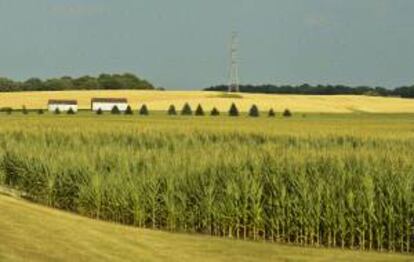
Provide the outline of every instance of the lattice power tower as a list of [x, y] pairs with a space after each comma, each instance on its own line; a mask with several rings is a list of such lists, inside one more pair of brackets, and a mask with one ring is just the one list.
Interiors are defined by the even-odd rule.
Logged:
[[237, 32], [233, 32], [232, 35], [231, 39], [230, 54], [230, 59], [229, 80], [229, 86], [228, 92], [239, 92], [239, 78], [238, 57], [238, 36]]

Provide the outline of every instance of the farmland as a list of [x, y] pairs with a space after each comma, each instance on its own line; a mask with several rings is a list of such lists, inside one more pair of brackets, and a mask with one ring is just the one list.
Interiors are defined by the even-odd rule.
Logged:
[[240, 110], [246, 112], [252, 104], [257, 104], [261, 110], [269, 110], [271, 107], [277, 111], [281, 111], [287, 108], [295, 112], [350, 113], [356, 112], [379, 113], [414, 113], [414, 103], [410, 99], [345, 95], [329, 96], [284, 95], [247, 94], [233, 95], [217, 92], [187, 91], [133, 91], [129, 90], [103, 91], [71, 91], [39, 92], [0, 93], [1, 107], [11, 107], [15, 109], [21, 109], [24, 104], [29, 109], [46, 108], [48, 99], [78, 99], [80, 109], [90, 109], [90, 102], [92, 97], [123, 97], [128, 98], [129, 102], [135, 110], [142, 104], [146, 104], [150, 110], [161, 111], [166, 111], [169, 105], [174, 104], [177, 108], [181, 108], [188, 101], [193, 108], [198, 104], [202, 105], [204, 109], [209, 110], [216, 106], [220, 111], [227, 111], [231, 103], [235, 102]]
[[273, 119], [264, 116], [255, 119], [244, 116], [233, 118], [223, 115], [219, 117], [175, 117], [159, 112], [149, 116], [98, 116], [89, 112], [83, 112], [75, 116], [46, 114], [40, 116], [33, 113], [25, 115], [16, 112], [11, 115], [1, 114], [0, 141], [1, 177], [4, 184], [26, 193], [34, 202], [78, 213], [85, 216], [145, 228], [210, 235], [219, 237], [293, 244], [303, 246], [318, 246], [382, 251], [413, 252], [414, 182], [414, 117], [410, 114], [298, 114], [289, 119], [279, 116]]

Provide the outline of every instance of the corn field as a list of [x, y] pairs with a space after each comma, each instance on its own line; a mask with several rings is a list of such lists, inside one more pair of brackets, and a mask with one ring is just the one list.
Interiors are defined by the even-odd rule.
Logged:
[[288, 119], [203, 119], [154, 117], [138, 121], [125, 117], [115, 118], [57, 117], [1, 117], [0, 138], [0, 180], [2, 184], [25, 192], [34, 201], [53, 207], [71, 211], [90, 217], [139, 227], [181, 232], [198, 233], [230, 238], [295, 244], [305, 246], [318, 246], [411, 253], [414, 249], [414, 127], [411, 115], [407, 115], [393, 121], [391, 116], [369, 117], [358, 119], [346, 117], [336, 119], [320, 116]]

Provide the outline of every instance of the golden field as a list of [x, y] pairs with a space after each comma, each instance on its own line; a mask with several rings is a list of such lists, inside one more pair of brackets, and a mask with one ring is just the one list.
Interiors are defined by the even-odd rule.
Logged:
[[235, 95], [217, 92], [193, 91], [150, 91], [128, 90], [103, 90], [98, 91], [55, 91], [33, 92], [0, 93], [0, 107], [11, 107], [15, 109], [20, 109], [24, 105], [29, 109], [33, 109], [46, 108], [48, 99], [77, 99], [81, 110], [90, 108], [90, 100], [94, 97], [106, 97], [110, 98], [121, 97], [128, 98], [129, 102], [134, 109], [139, 108], [141, 104], [146, 104], [150, 110], [165, 111], [173, 103], [179, 110], [187, 101], [193, 107], [200, 103], [206, 111], [216, 107], [221, 111], [227, 111], [231, 103], [235, 101], [240, 111], [247, 111], [253, 103], [258, 105], [260, 110], [267, 110], [272, 107], [277, 111], [281, 111], [287, 108], [295, 112], [347, 113], [357, 112], [380, 113], [414, 113], [414, 100], [398, 98], [375, 97], [348, 95], [324, 96], [296, 95], [245, 94]]

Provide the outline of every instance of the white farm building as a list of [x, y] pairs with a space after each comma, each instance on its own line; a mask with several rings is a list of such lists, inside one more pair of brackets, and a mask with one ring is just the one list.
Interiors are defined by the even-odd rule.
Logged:
[[124, 111], [127, 109], [128, 105], [128, 100], [125, 98], [93, 98], [91, 101], [91, 110], [93, 111], [97, 111], [100, 109], [103, 111], [110, 111], [116, 106], [119, 110], [120, 111]]
[[48, 109], [50, 112], [54, 112], [58, 109], [61, 112], [66, 112], [72, 109], [72, 111], [77, 112], [78, 110], [78, 104], [77, 100], [60, 100], [52, 99], [48, 101]]

